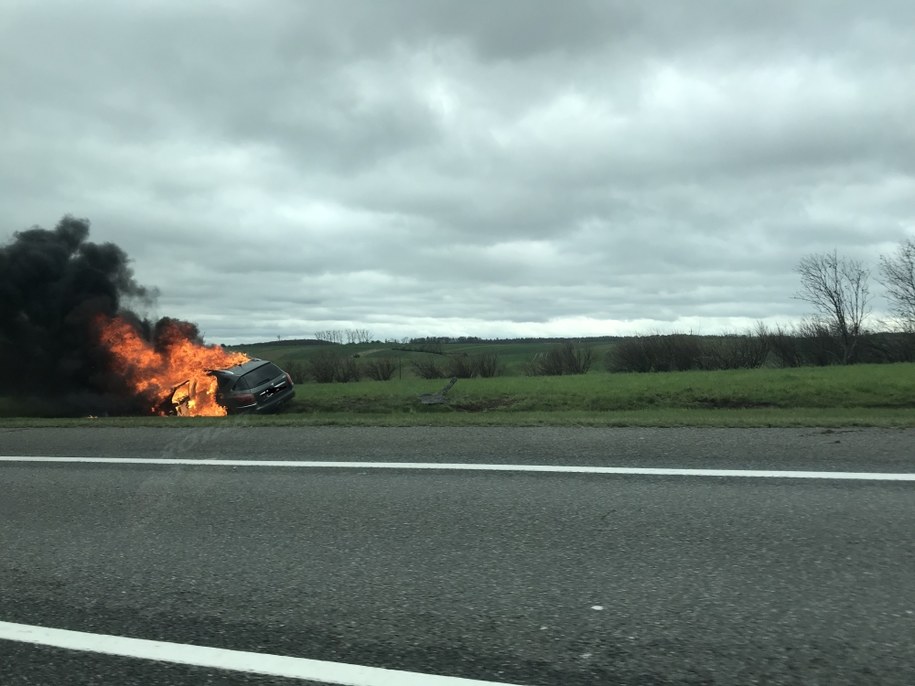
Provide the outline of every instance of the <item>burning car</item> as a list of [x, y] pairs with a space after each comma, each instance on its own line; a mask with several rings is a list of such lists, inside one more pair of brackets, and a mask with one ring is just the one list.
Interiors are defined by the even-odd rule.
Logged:
[[152, 336], [147, 335], [134, 323], [123, 317], [98, 317], [95, 323], [99, 341], [109, 354], [109, 370], [134, 398], [147, 403], [151, 414], [191, 416], [223, 416], [229, 413], [266, 412], [277, 410], [294, 396], [294, 385], [290, 376], [273, 363], [215, 345], [205, 345], [195, 324], [163, 317], [157, 324]]
[[293, 380], [290, 375], [271, 362], [255, 358], [247, 362], [222, 370], [212, 370], [208, 372], [217, 379], [216, 399], [229, 413], [250, 412], [268, 412], [278, 410], [295, 396]]
[[[224, 369], [208, 369], [205, 373], [216, 380], [215, 401], [229, 414], [252, 413], [264, 413], [277, 411], [295, 396], [294, 384], [290, 375], [271, 362], [255, 358]], [[193, 379], [188, 379], [175, 387], [169, 397], [163, 413], [183, 416], [192, 415], [193, 399], [198, 396], [197, 382]]]

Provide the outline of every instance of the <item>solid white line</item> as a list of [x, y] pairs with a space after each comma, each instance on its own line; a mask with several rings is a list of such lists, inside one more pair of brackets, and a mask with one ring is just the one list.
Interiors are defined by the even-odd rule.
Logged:
[[0, 456], [0, 462], [73, 463], [128, 465], [157, 465], [308, 468], [419, 470], [518, 472], [627, 475], [762, 478], [816, 479], [879, 481], [915, 481], [915, 473], [760, 470], [618, 467], [506, 464], [390, 462], [267, 460], [160, 458], [67, 457], [63, 456]]
[[347, 686], [512, 686], [504, 683], [435, 675], [326, 661], [232, 650], [58, 629], [0, 621], [0, 640], [8, 640], [81, 651], [184, 664], [217, 669], [315, 681]]

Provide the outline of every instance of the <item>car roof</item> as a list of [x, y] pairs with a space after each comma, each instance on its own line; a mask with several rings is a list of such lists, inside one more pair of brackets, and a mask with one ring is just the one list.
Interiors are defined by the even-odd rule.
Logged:
[[270, 363], [269, 361], [258, 358], [254, 358], [246, 362], [226, 369], [210, 370], [213, 373], [230, 376], [241, 376], [250, 371]]

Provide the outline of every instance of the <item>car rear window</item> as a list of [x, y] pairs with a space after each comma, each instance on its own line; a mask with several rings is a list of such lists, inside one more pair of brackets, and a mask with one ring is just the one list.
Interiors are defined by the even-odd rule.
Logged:
[[226, 392], [230, 390], [235, 380], [234, 377], [218, 373], [214, 373], [213, 376], [217, 379], [218, 389], [221, 392]]
[[236, 385], [237, 390], [239, 387], [253, 389], [284, 374], [275, 364], [268, 363], [250, 371], [241, 377]]

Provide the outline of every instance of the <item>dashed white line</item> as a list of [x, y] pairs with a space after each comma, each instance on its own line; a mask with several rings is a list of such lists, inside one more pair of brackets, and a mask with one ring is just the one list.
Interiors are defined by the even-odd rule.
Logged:
[[124, 465], [206, 466], [213, 467], [257, 467], [310, 469], [321, 468], [369, 470], [483, 471], [496, 472], [664, 476], [809, 479], [914, 482], [915, 473], [853, 472], [733, 469], [711, 469], [624, 467], [604, 467], [598, 466], [462, 463], [383, 462], [216, 459], [89, 457], [55, 456], [0, 456], [0, 462], [49, 463], [78, 463]]
[[346, 686], [513, 686], [505, 683], [436, 675], [310, 659], [233, 650], [74, 631], [0, 621], [0, 639], [80, 651], [234, 671], [321, 682]]

